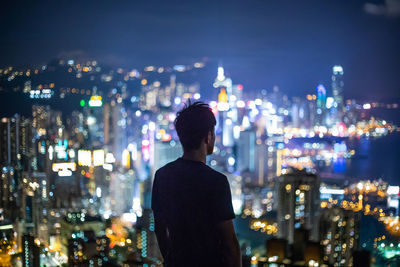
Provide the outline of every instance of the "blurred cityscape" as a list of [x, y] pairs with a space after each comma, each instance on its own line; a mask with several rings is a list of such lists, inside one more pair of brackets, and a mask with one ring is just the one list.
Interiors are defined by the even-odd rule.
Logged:
[[[93, 60], [83, 62], [67, 58], [53, 61], [46, 65], [25, 67], [4, 67], [0, 69], [0, 98], [4, 107], [6, 102], [22, 112], [0, 118], [0, 266], [163, 266], [154, 231], [154, 219], [150, 207], [152, 180], [157, 169], [181, 156], [182, 149], [173, 126], [176, 113], [189, 100], [200, 100], [209, 104], [217, 120], [215, 152], [206, 159], [209, 165], [227, 176], [231, 187], [233, 207], [237, 216], [234, 223], [242, 250], [243, 266], [358, 266], [400, 264], [399, 186], [393, 183], [396, 177], [381, 177], [367, 170], [380, 167], [367, 159], [372, 153], [384, 159], [385, 152], [375, 152], [371, 149], [380, 145], [379, 140], [398, 140], [400, 128], [385, 113], [399, 113], [399, 103], [368, 102], [344, 98], [344, 75], [350, 75], [339, 65], [332, 66], [331, 84], [316, 84], [307, 95], [289, 98], [278, 86], [252, 93], [228, 75], [222, 64], [215, 66], [202, 59], [189, 65], [148, 66], [141, 70], [105, 67]], [[205, 76], [213, 83], [206, 84], [199, 79]]]

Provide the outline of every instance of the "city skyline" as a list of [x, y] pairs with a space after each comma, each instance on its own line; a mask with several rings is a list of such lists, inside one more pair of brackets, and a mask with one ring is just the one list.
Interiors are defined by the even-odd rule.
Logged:
[[[157, 243], [158, 211], [174, 218], [174, 226], [168, 234], [189, 248], [210, 233], [215, 239], [220, 237], [201, 226], [213, 224], [223, 202], [229, 208], [240, 251], [243, 267], [288, 266], [383, 266], [400, 263], [400, 185], [398, 166], [400, 159], [400, 37], [400, 0], [301, 2], [258, 0], [208, 1], [96, 1], [74, 2], [61, 0], [56, 2], [7, 1], [0, 11], [0, 220], [0, 265], [29, 267], [50, 266], [113, 266], [162, 267], [164, 259]], [[214, 145], [211, 154], [189, 159], [202, 161], [201, 167], [218, 173], [217, 177], [182, 178], [181, 166], [176, 173], [177, 185], [163, 178], [165, 168], [187, 159], [187, 147], [178, 122], [192, 101], [199, 101], [211, 123], [199, 140], [211, 135]], [[155, 202], [171, 203], [188, 193], [192, 196], [181, 198], [188, 206], [184, 210], [175, 204], [162, 207]], [[199, 262], [213, 262], [213, 254], [199, 248]], [[204, 118], [196, 115], [185, 128], [196, 128]], [[190, 267], [196, 263], [181, 254], [177, 260]], [[226, 197], [221, 201], [217, 188], [222, 178]], [[169, 189], [157, 197], [157, 186]], [[186, 240], [192, 230], [202, 235]]]
[[[368, 91], [368, 97], [380, 100], [400, 97], [398, 85], [400, 81], [395, 70], [399, 69], [400, 39], [396, 33], [400, 30], [400, 22], [396, 9], [385, 16], [384, 2], [373, 4], [363, 1], [324, 3], [313, 2], [307, 3], [271, 2], [254, 1], [245, 3], [239, 1], [227, 2], [201, 2], [169, 3], [156, 1], [152, 3], [121, 2], [117, 3], [97, 2], [98, 8], [93, 8], [93, 2], [69, 4], [62, 2], [40, 5], [24, 2], [6, 4], [1, 17], [3, 42], [0, 48], [3, 64], [44, 64], [57, 57], [77, 57], [94, 59], [105, 65], [128, 68], [141, 68], [147, 65], [163, 65], [188, 64], [206, 57], [215, 65], [222, 61], [231, 76], [251, 91], [271, 88], [276, 85], [289, 94], [304, 93], [316, 84], [329, 82], [330, 66], [337, 64], [343, 65], [349, 75], [346, 76], [347, 94], [349, 98], [362, 97]], [[10, 18], [17, 18], [16, 23]]]

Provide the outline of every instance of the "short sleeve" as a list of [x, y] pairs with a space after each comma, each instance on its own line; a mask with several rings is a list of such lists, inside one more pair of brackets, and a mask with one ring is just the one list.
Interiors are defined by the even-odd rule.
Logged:
[[236, 218], [233, 210], [231, 192], [228, 180], [227, 180], [226, 176], [222, 176], [224, 177], [217, 180], [219, 180], [217, 184], [214, 199], [213, 208], [212, 208], [214, 212], [213, 211], [215, 221], [223, 221], [232, 219]]

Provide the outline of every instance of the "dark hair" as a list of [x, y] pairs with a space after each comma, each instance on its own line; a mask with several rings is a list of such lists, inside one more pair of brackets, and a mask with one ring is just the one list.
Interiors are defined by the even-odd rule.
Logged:
[[208, 105], [202, 102], [198, 101], [191, 103], [190, 99], [185, 105], [182, 110], [179, 111], [175, 120], [174, 125], [184, 150], [188, 151], [193, 150], [199, 148], [202, 140], [207, 137], [209, 131], [213, 131], [216, 124], [216, 120], [213, 113]]

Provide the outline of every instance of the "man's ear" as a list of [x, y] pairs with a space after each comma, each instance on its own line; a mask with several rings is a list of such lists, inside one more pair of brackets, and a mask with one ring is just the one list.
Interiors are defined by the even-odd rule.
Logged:
[[212, 134], [212, 133], [213, 132], [209, 131], [206, 138], [205, 139], [206, 144], [208, 144], [212, 142], [212, 137], [213, 139]]

